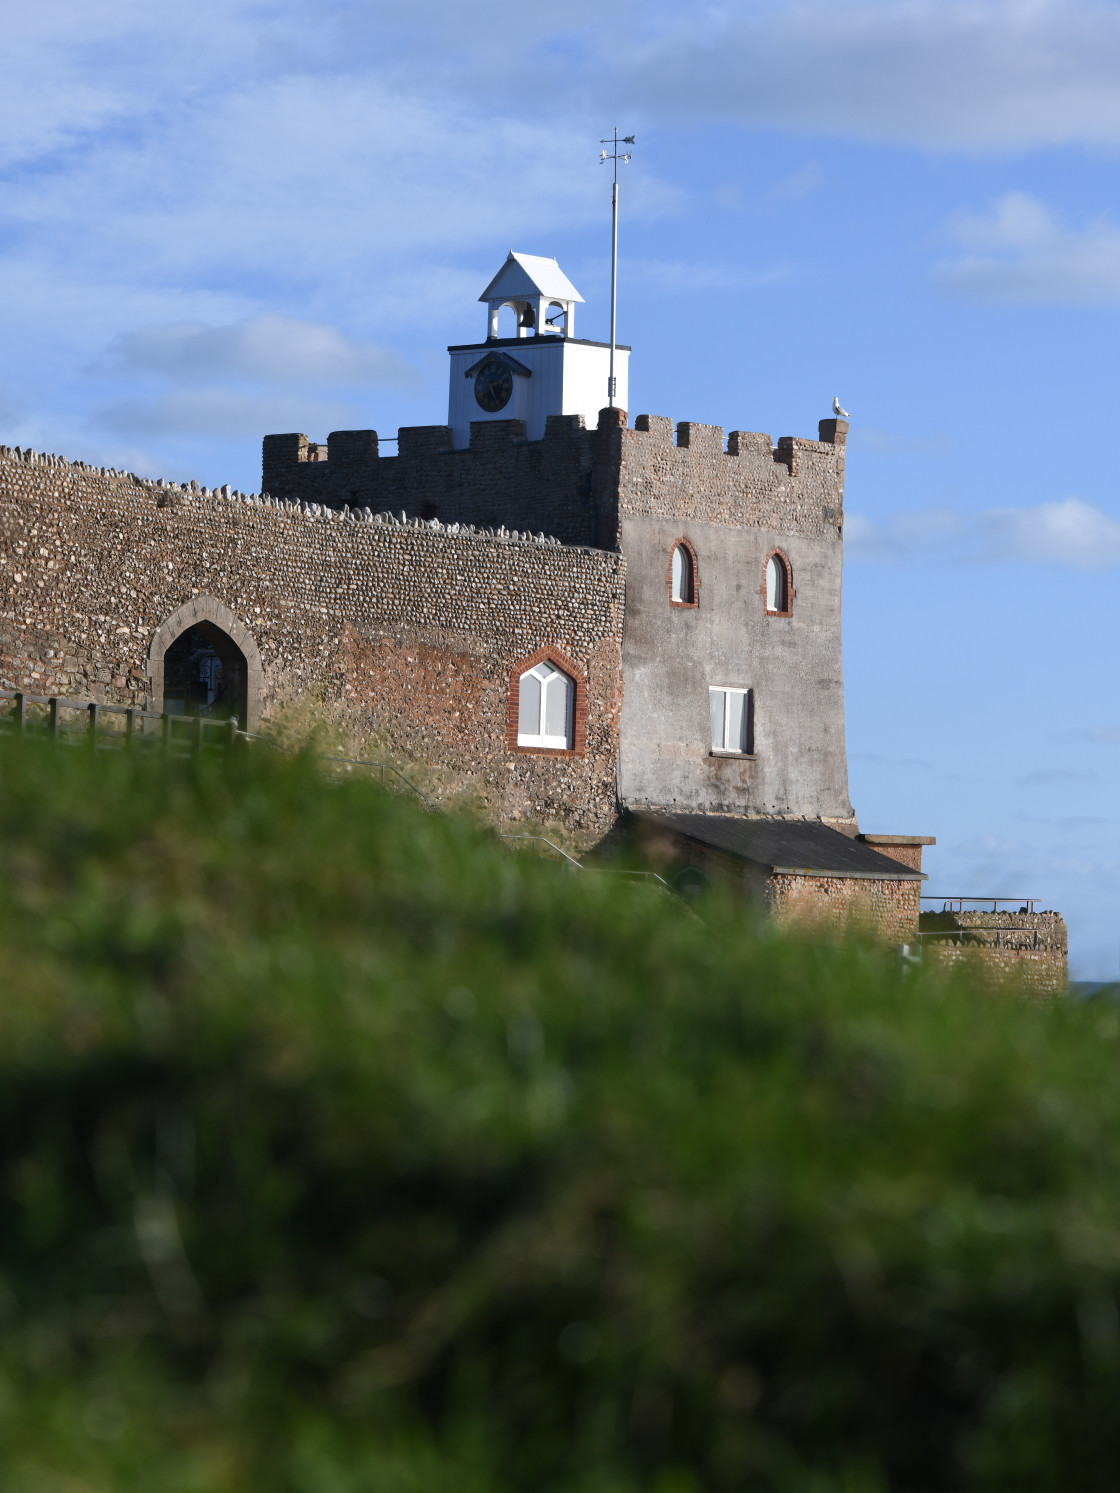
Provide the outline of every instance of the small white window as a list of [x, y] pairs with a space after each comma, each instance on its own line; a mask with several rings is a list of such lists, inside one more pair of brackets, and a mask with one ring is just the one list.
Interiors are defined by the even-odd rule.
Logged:
[[679, 544], [672, 551], [671, 594], [673, 602], [690, 605], [694, 602], [694, 571], [692, 555], [686, 546]]
[[789, 572], [784, 558], [778, 554], [772, 554], [767, 562], [765, 583], [766, 587], [766, 611], [771, 612], [784, 613], [789, 611]]
[[752, 692], [748, 690], [720, 687], [709, 687], [712, 752], [748, 754], [752, 751], [753, 719]]
[[518, 745], [563, 749], [571, 748], [574, 698], [574, 682], [549, 662], [542, 662], [522, 675], [519, 682]]

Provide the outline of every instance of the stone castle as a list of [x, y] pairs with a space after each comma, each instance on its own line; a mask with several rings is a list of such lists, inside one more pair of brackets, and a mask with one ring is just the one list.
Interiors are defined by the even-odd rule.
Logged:
[[[605, 406], [608, 348], [573, 336], [578, 294], [553, 260], [511, 254], [485, 292], [486, 338], [451, 349], [448, 423], [400, 429], [391, 455], [373, 430], [335, 432], [318, 445], [299, 433], [264, 437], [261, 494], [178, 485], [0, 446], [0, 685], [170, 711], [234, 713], [251, 733], [285, 701], [309, 696], [398, 758], [426, 764], [448, 797], [469, 793], [495, 821], [561, 822], [585, 844], [621, 838], [683, 890], [727, 874], [776, 912], [839, 921], [856, 915], [894, 941], [910, 941], [918, 928], [923, 836], [861, 834], [848, 796], [840, 628], [846, 420], [822, 419], [816, 439], [770, 436], [642, 414], [630, 422], [624, 407], [628, 349], [617, 350], [618, 400]], [[1031, 936], [1042, 964], [1057, 954], [1058, 934], [1039, 924]]]

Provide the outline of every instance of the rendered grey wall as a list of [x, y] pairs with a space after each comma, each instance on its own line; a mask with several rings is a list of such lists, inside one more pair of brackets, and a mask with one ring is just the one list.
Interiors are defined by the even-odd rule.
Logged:
[[[842, 546], [836, 525], [816, 534], [632, 516], [620, 519], [621, 546], [627, 562], [627, 600], [623, 641], [624, 692], [619, 767], [620, 798], [625, 805], [845, 820], [851, 818], [846, 762], [840, 628]], [[708, 685], [748, 688], [754, 690], [754, 754], [750, 759], [711, 755]], [[671, 607], [666, 579], [673, 543], [687, 537], [698, 557], [699, 605], [694, 608]], [[791, 561], [795, 596], [791, 617], [767, 617], [761, 592], [766, 556], [779, 547]]]

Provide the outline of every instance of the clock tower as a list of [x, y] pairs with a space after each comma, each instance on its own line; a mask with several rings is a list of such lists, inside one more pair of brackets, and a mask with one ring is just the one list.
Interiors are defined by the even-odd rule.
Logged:
[[[581, 414], [589, 428], [596, 425], [599, 410], [608, 404], [609, 345], [574, 337], [575, 306], [584, 300], [553, 258], [510, 252], [504, 264], [478, 299], [487, 305], [487, 337], [483, 343], [450, 347], [449, 423], [455, 449], [468, 447], [472, 421], [523, 420], [528, 440], [542, 440], [548, 415]], [[614, 405], [627, 408], [629, 347], [616, 346]], [[500, 325], [502, 311], [508, 309], [508, 328]]]

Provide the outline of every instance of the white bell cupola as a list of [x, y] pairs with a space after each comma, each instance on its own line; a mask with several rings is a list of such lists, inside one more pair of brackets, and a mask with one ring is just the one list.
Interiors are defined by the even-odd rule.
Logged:
[[488, 340], [499, 337], [499, 313], [505, 307], [511, 308], [516, 318], [516, 335], [519, 339], [536, 335], [574, 336], [574, 307], [584, 299], [561, 270], [555, 258], [515, 253], [511, 250], [504, 264], [479, 298], [488, 308]]
[[[450, 347], [449, 424], [455, 449], [470, 445], [470, 425], [502, 420], [522, 420], [528, 441], [542, 440], [550, 415], [581, 415], [589, 428], [596, 425], [599, 411], [609, 403], [609, 344], [575, 338], [575, 307], [584, 300], [554, 258], [511, 252], [478, 299], [487, 307], [486, 337], [481, 343]], [[629, 346], [618, 345], [615, 359], [616, 393], [613, 401], [619, 408], [627, 408]]]

